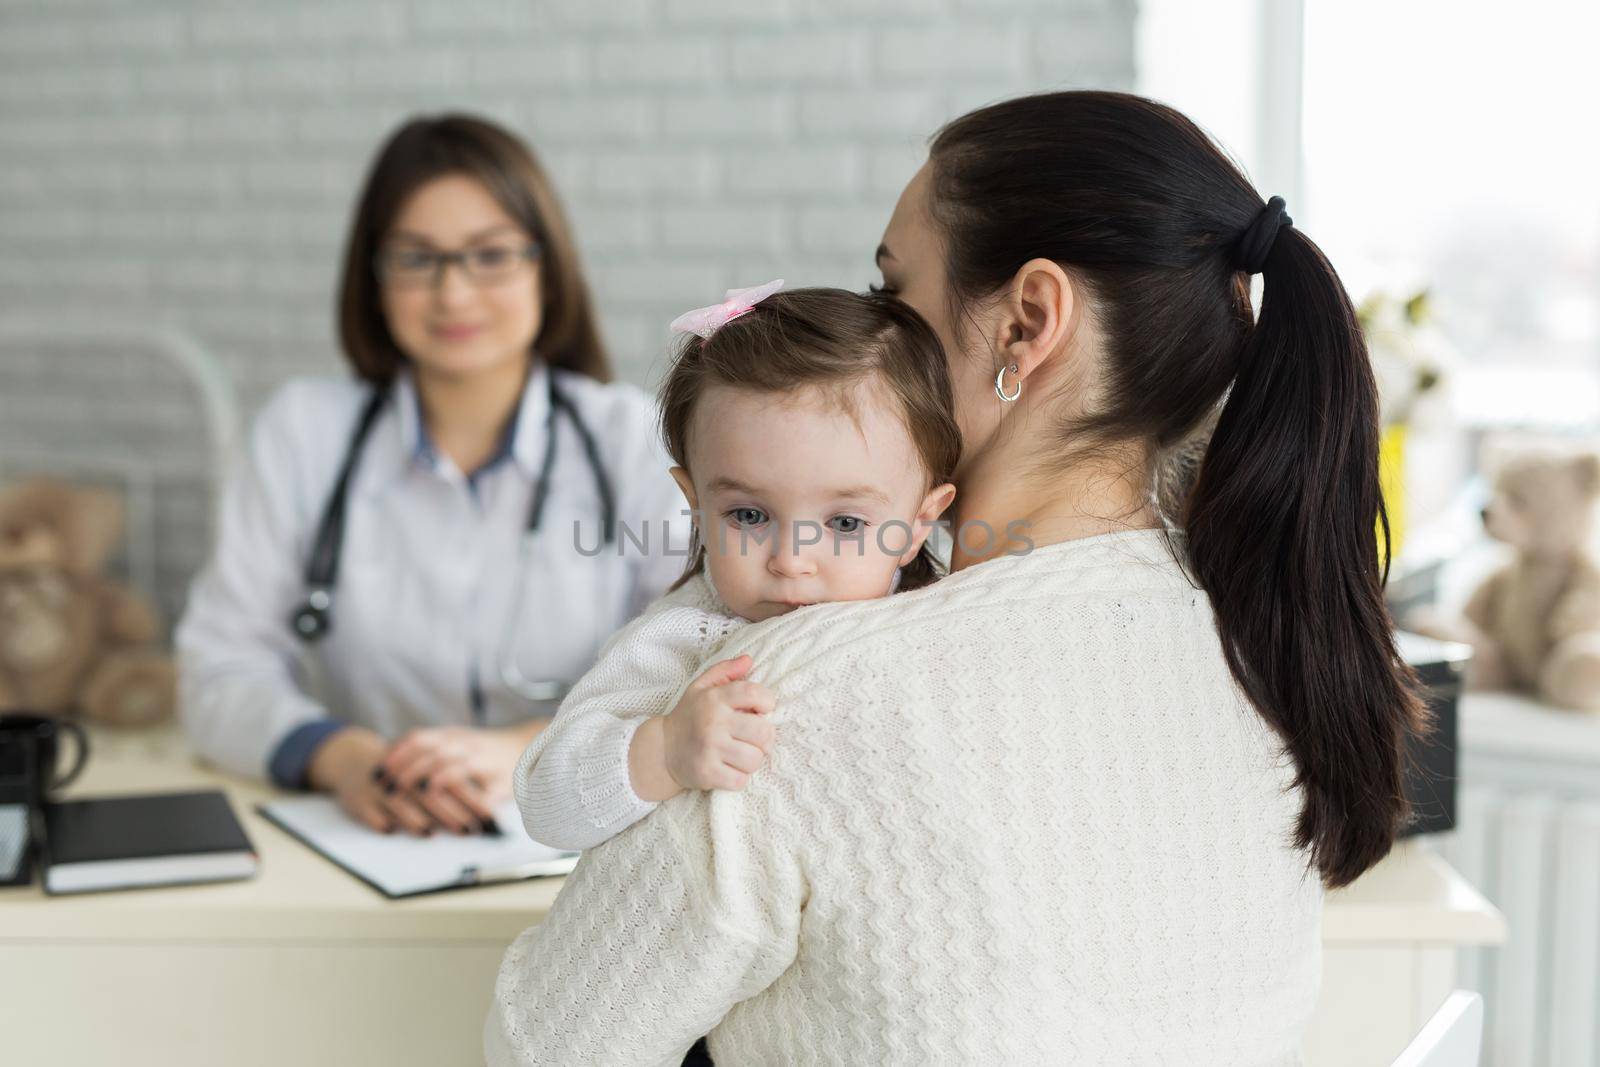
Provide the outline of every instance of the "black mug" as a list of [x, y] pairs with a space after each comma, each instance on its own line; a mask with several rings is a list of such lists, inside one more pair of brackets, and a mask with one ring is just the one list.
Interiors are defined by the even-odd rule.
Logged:
[[[34, 808], [41, 808], [51, 792], [66, 786], [78, 777], [86, 762], [89, 747], [86, 732], [78, 723], [60, 718], [22, 713], [0, 714], [0, 803], [25, 803]], [[59, 764], [60, 739], [64, 734], [75, 738], [75, 756], [68, 770], [63, 773]]]

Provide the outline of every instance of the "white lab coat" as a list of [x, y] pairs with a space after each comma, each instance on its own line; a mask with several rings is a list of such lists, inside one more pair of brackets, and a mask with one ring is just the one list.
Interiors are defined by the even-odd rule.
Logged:
[[[455, 724], [503, 725], [554, 714], [557, 703], [533, 704], [503, 684], [506, 627], [516, 627], [511, 649], [525, 679], [573, 682], [593, 664], [601, 644], [682, 572], [689, 529], [684, 498], [671, 478], [650, 399], [635, 387], [554, 371], [598, 443], [617, 501], [620, 546], [588, 556], [600, 544], [600, 497], [579, 437], [564, 412], [555, 419], [557, 456], [519, 618], [512, 620], [519, 546], [546, 442], [547, 368], [536, 365], [524, 391], [509, 458], [478, 474], [476, 489], [449, 461], [417, 448], [421, 430], [414, 384], [403, 375], [373, 427], [352, 480], [330, 631], [322, 641], [305, 645], [290, 632], [290, 616], [305, 599], [304, 570], [322, 513], [370, 386], [350, 380], [297, 379], [280, 388], [263, 409], [223, 501], [215, 555], [194, 583], [177, 635], [180, 720], [199, 754], [233, 772], [262, 777], [276, 748], [296, 727], [330, 717], [367, 726], [390, 738], [417, 726]], [[483, 696], [483, 715], [475, 717], [470, 694], [475, 682]], [[635, 544], [641, 530], [647, 533], [647, 552]]]

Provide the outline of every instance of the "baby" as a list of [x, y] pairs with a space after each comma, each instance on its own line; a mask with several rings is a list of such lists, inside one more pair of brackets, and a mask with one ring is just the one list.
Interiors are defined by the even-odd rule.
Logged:
[[739, 628], [816, 603], [874, 598], [926, 585], [938, 576], [926, 539], [956, 491], [948, 481], [960, 451], [945, 360], [936, 335], [916, 313], [893, 299], [826, 288], [780, 292], [778, 283], [730, 292], [723, 303], [683, 315], [672, 326], [687, 335], [661, 392], [663, 430], [677, 480], [695, 517], [685, 576], [664, 596], [612, 638], [516, 768], [513, 785], [530, 836], [554, 848], [589, 849], [638, 821], [662, 800], [688, 789], [742, 789], [764, 761], [773, 740], [773, 693], [746, 678], [752, 664], [746, 655], [698, 669]]

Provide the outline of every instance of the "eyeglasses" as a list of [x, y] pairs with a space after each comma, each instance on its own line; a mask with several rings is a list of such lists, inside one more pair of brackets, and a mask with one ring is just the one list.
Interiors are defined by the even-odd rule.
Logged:
[[435, 286], [443, 277], [445, 268], [452, 263], [460, 265], [470, 281], [479, 286], [497, 283], [517, 275], [526, 264], [539, 259], [540, 245], [530, 242], [525, 244], [486, 244], [448, 253], [413, 247], [386, 249], [376, 255], [374, 265], [377, 276], [385, 284], [400, 288], [419, 288]]

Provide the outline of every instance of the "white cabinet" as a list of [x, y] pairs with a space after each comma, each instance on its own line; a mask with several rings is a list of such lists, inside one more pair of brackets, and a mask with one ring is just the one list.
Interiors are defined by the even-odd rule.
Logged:
[[1384, 860], [1355, 883], [1328, 896], [1323, 921], [1324, 973], [1322, 992], [1305, 1045], [1307, 1067], [1387, 1067], [1457, 986], [1459, 954], [1466, 947], [1499, 945], [1507, 932], [1502, 915], [1422, 840], [1403, 842]]

